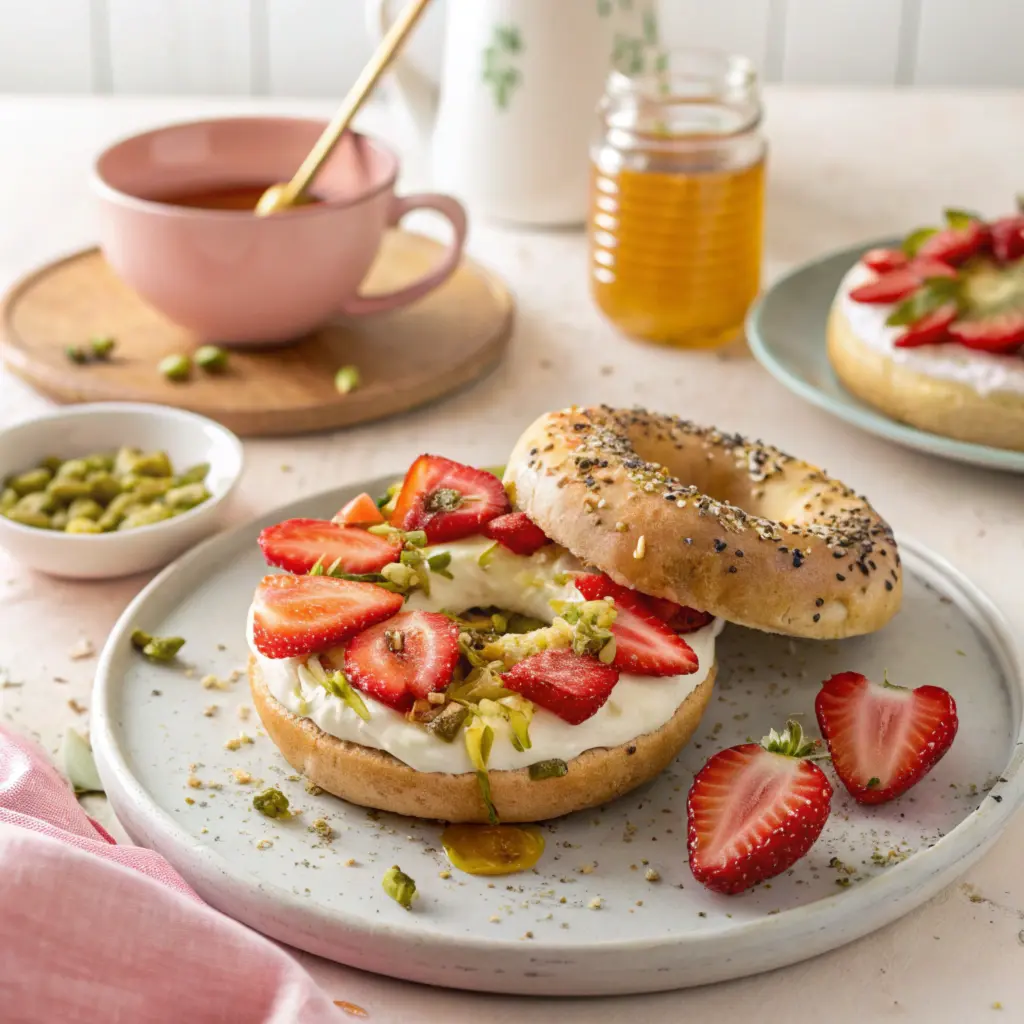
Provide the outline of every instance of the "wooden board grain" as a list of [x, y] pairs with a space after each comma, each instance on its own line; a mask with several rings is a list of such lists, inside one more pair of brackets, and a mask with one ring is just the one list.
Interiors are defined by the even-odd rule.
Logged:
[[[400, 311], [327, 325], [290, 347], [231, 352], [228, 372], [211, 376], [196, 370], [188, 382], [172, 383], [159, 374], [156, 366], [164, 355], [194, 351], [200, 340], [149, 307], [114, 275], [97, 248], [85, 250], [35, 271], [12, 288], [0, 308], [0, 353], [7, 368], [44, 394], [60, 402], [107, 401], [149, 401], [187, 409], [215, 419], [242, 436], [287, 435], [348, 426], [407, 411], [476, 380], [498, 363], [510, 338], [515, 304], [501, 279], [467, 258], [436, 292]], [[415, 278], [438, 260], [442, 245], [422, 235], [396, 230], [388, 234], [363, 290], [369, 294], [394, 288]], [[66, 346], [83, 344], [94, 335], [112, 335], [118, 341], [112, 361], [75, 365], [65, 355]], [[338, 395], [333, 382], [337, 368], [354, 364], [361, 372], [362, 386], [347, 395]]]

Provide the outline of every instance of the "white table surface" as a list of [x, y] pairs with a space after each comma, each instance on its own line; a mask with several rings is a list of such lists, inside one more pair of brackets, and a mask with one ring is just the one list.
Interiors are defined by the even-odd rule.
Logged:
[[[482, 464], [501, 462], [523, 426], [539, 412], [577, 402], [637, 403], [761, 437], [821, 465], [870, 497], [897, 530], [929, 544], [985, 588], [1017, 628], [1024, 620], [1024, 479], [933, 459], [861, 433], [788, 394], [741, 349], [719, 354], [685, 354], [630, 343], [602, 321], [587, 297], [584, 238], [577, 232], [528, 233], [475, 224], [468, 250], [504, 275], [518, 296], [519, 320], [509, 357], [488, 379], [438, 406], [378, 424], [337, 434], [246, 443], [247, 472], [229, 514], [235, 523], [305, 493], [402, 468], [424, 448]], [[430, 989], [365, 974], [297, 953], [332, 997], [361, 1004], [376, 1022], [434, 1021], [499, 1024], [693, 1020], [738, 1021], [753, 1014], [804, 1013], [833, 1022], [1024, 1020], [1024, 874], [1019, 869], [1024, 817], [1020, 815], [1000, 842], [963, 880], [900, 922], [838, 951], [767, 975], [687, 992], [604, 1000], [537, 1001]], [[780, 88], [767, 91], [767, 130], [771, 141], [766, 254], [767, 277], [825, 251], [933, 221], [945, 204], [1003, 213], [1024, 185], [1024, 93], [851, 92]], [[86, 179], [92, 156], [112, 139], [159, 123], [217, 114], [261, 112], [328, 113], [326, 103], [261, 99], [0, 97], [0, 287], [42, 262], [93, 241], [94, 223]], [[81, 636], [99, 648], [116, 617], [147, 578], [85, 584], [61, 582], [23, 570], [0, 550], [0, 667], [22, 687], [0, 689], [0, 714], [55, 753], [66, 727], [87, 728], [88, 716], [69, 707], [70, 699], [87, 707], [95, 659], [72, 660], [68, 654]], [[46, 410], [50, 404], [7, 374], [0, 381], [0, 428]], [[363, 125], [387, 136], [388, 119], [375, 108]]]

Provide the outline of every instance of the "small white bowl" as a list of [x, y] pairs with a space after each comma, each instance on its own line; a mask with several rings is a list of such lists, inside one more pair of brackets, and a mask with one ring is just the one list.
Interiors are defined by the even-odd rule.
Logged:
[[177, 471], [205, 461], [211, 466], [205, 484], [213, 497], [181, 515], [150, 525], [102, 534], [72, 534], [22, 525], [0, 515], [0, 544], [25, 565], [55, 576], [84, 579], [113, 578], [146, 571], [164, 565], [216, 528], [220, 505], [236, 486], [243, 468], [242, 444], [234, 434], [210, 419], [188, 412], [158, 405], [113, 402], [78, 405], [0, 431], [0, 479], [28, 469], [49, 455], [67, 459], [132, 445], [143, 450], [165, 450]]

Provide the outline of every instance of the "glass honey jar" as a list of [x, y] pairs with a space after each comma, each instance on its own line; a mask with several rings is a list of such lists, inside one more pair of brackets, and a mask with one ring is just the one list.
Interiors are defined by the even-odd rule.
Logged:
[[709, 348], [726, 343], [741, 334], [746, 311], [760, 290], [766, 143], [760, 132], [762, 112], [757, 75], [747, 58], [703, 50], [651, 51], [643, 61], [651, 69], [632, 74], [612, 71], [599, 107], [599, 130], [591, 148], [591, 189], [589, 219], [589, 272], [593, 297], [604, 315], [628, 336], [685, 348]]

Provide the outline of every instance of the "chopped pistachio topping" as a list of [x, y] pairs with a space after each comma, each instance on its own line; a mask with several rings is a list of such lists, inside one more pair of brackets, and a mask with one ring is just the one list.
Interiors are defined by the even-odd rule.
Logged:
[[427, 564], [431, 572], [442, 576], [450, 580], [454, 578], [452, 574], [448, 569], [452, 559], [451, 553], [444, 551], [427, 557]]
[[500, 546], [499, 542], [494, 542], [481, 552], [477, 560], [480, 567], [485, 569], [489, 567], [493, 560]]
[[307, 660], [306, 665], [299, 667], [299, 674], [304, 682], [308, 682], [307, 676], [322, 687], [330, 694], [341, 700], [357, 714], [363, 721], [370, 721], [371, 715], [361, 696], [351, 685], [344, 673], [340, 671], [326, 672], [318, 657], [314, 655]]
[[397, 865], [393, 865], [385, 874], [382, 881], [382, 885], [386, 894], [406, 910], [410, 909], [417, 891], [415, 881], [400, 869]]
[[186, 642], [183, 637], [162, 637], [152, 636], [139, 629], [134, 629], [131, 635], [131, 641], [132, 645], [150, 659], [156, 661], [171, 661]]
[[482, 799], [487, 809], [489, 821], [493, 824], [498, 823], [498, 815], [492, 799], [487, 768], [487, 764], [493, 743], [494, 735], [493, 729], [479, 716], [474, 715], [463, 731], [467, 752], [474, 767]]
[[263, 815], [272, 818], [289, 817], [289, 799], [276, 787], [270, 787], [253, 796], [253, 807]]
[[552, 778], [562, 777], [568, 773], [568, 767], [565, 761], [558, 759], [547, 759], [530, 765], [528, 769], [529, 776], [531, 780], [536, 781]]
[[453, 742], [463, 724], [471, 712], [468, 708], [456, 702], [451, 702], [446, 705], [443, 710], [426, 725], [427, 731], [432, 735], [448, 743]]

